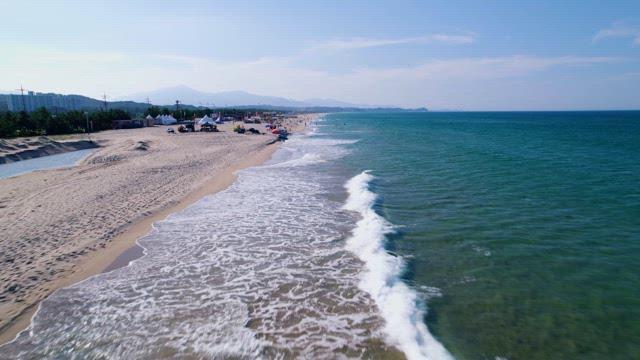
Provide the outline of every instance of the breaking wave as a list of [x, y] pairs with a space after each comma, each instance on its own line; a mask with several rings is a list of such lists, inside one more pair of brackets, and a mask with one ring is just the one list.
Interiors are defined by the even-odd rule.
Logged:
[[365, 171], [346, 182], [345, 186], [349, 194], [344, 209], [358, 212], [361, 217], [347, 242], [347, 249], [352, 252], [366, 264], [358, 286], [372, 297], [385, 321], [384, 330], [390, 343], [404, 352], [409, 359], [453, 359], [446, 349], [431, 335], [423, 321], [425, 313], [425, 307], [417, 293], [404, 283], [400, 278], [404, 268], [404, 263], [401, 257], [391, 255], [385, 250], [386, 234], [393, 232], [393, 226], [381, 216], [377, 214], [373, 208], [377, 195], [369, 189], [369, 184], [374, 178], [369, 172]]

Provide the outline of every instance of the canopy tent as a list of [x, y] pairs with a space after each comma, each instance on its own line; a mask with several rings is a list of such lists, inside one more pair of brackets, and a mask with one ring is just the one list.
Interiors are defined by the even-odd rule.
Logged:
[[173, 116], [169, 115], [159, 115], [159, 116], [155, 118], [156, 124], [169, 125], [175, 124], [178, 122], [177, 121]]
[[147, 120], [156, 120], [152, 117], [154, 116], [148, 115], [146, 117]]
[[215, 123], [213, 119], [207, 115], [206, 115], [198, 121], [198, 125], [214, 125]]

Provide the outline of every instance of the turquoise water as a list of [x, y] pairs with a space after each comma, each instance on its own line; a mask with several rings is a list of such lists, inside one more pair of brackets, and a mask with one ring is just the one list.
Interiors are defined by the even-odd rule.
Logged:
[[397, 227], [396, 233], [389, 236], [388, 251], [406, 258], [405, 282], [424, 293], [429, 310], [425, 320], [432, 334], [458, 359], [558, 359], [640, 359], [640, 112], [522, 112], [518, 113], [450, 113], [330, 114], [321, 127], [322, 136], [357, 140], [339, 166], [342, 172], [353, 175], [367, 168], [376, 177], [370, 188], [379, 195], [376, 211]]
[[96, 149], [85, 149], [75, 151], [52, 155], [31, 159], [24, 160], [6, 164], [0, 164], [0, 179], [16, 176], [38, 170], [42, 170], [66, 167], [72, 166], [80, 160], [88, 155]]

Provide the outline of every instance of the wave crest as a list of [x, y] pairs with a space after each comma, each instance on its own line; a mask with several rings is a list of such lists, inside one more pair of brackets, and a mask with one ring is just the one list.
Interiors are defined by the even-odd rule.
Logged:
[[386, 322], [384, 329], [390, 343], [402, 350], [409, 359], [453, 359], [446, 349], [430, 334], [423, 320], [425, 313], [425, 307], [418, 294], [403, 282], [400, 277], [404, 268], [404, 260], [400, 257], [391, 255], [385, 250], [386, 234], [393, 232], [393, 226], [372, 208], [378, 196], [368, 188], [374, 178], [367, 170], [349, 180], [345, 185], [349, 195], [343, 209], [359, 212], [361, 217], [347, 242], [347, 249], [352, 252], [366, 264], [359, 286], [373, 298]]

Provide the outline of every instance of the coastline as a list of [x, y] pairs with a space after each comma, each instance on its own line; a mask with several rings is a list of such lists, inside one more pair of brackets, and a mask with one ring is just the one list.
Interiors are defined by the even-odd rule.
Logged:
[[[191, 205], [206, 196], [222, 191], [231, 185], [236, 180], [236, 172], [246, 168], [259, 165], [267, 161], [278, 148], [278, 143], [271, 135], [254, 145], [239, 160], [225, 166], [221, 169], [215, 169], [213, 176], [209, 177], [183, 196], [151, 211], [143, 212], [143, 215], [123, 227], [111, 230], [115, 235], [99, 246], [95, 246], [95, 250], [79, 256], [65, 275], [46, 282], [47, 290], [46, 294], [26, 306], [20, 301], [16, 307], [21, 309], [15, 316], [11, 316], [0, 328], [0, 344], [4, 344], [13, 340], [19, 333], [28, 328], [40, 302], [56, 290], [73, 285], [90, 277], [122, 266], [126, 266], [132, 258], [121, 259], [122, 255], [137, 247], [137, 240], [151, 231], [153, 223], [164, 219], [171, 214], [179, 211]], [[305, 130], [305, 123], [317, 118], [318, 114], [301, 115], [288, 125], [293, 134]], [[251, 139], [256, 137], [243, 135], [231, 135], [235, 138]], [[223, 131], [229, 132], [232, 127], [226, 126]], [[82, 162], [91, 162], [92, 156]], [[6, 314], [6, 307], [2, 314]]]

